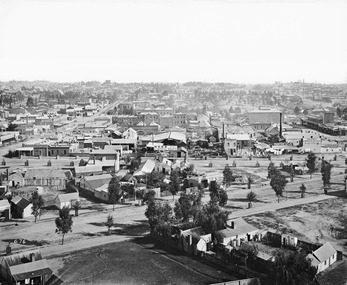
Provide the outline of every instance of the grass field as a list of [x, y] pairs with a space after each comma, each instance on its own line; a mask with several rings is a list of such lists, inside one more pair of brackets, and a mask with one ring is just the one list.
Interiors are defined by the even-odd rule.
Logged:
[[55, 284], [84, 284], [207, 284], [240, 279], [218, 269], [214, 268], [195, 259], [173, 251], [168, 248], [155, 244], [152, 239], [145, 237], [128, 242], [122, 242], [78, 252], [64, 256], [48, 260], [59, 279]]

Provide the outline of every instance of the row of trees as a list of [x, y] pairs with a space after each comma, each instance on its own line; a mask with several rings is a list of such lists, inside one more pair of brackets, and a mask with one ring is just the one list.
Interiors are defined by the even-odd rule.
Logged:
[[[270, 162], [268, 169], [268, 174], [267, 178], [270, 179], [270, 185], [275, 192], [279, 202], [280, 197], [283, 196], [283, 192], [288, 182], [285, 176], [281, 172], [281, 171], [276, 168], [273, 162]], [[325, 190], [329, 186], [331, 178], [331, 170], [334, 166], [330, 163], [322, 158], [320, 169], [322, 175], [323, 185]], [[308, 173], [310, 174], [310, 178], [312, 178], [312, 174], [319, 169], [318, 159], [314, 153], [309, 153], [306, 159], [306, 165], [308, 169]], [[303, 199], [306, 191], [306, 187], [303, 183], [300, 187], [301, 196]]]
[[212, 181], [210, 185], [210, 200], [207, 204], [203, 205], [201, 201], [203, 193], [203, 190], [201, 189], [195, 193], [188, 194], [183, 192], [173, 208], [167, 203], [162, 203], [158, 202], [153, 199], [149, 199], [147, 208], [145, 214], [148, 220], [151, 230], [163, 231], [168, 231], [173, 223], [188, 223], [192, 226], [201, 226], [207, 233], [211, 233], [221, 229], [225, 228], [229, 212], [222, 209], [222, 207], [226, 205], [228, 198], [225, 190], [221, 189], [217, 182]]

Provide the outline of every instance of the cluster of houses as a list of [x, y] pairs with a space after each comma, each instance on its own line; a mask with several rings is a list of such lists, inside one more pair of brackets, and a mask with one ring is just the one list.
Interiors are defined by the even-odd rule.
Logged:
[[[267, 230], [261, 230], [249, 224], [241, 218], [231, 220], [227, 220], [227, 228], [208, 234], [200, 227], [201, 226], [184, 230], [177, 229], [173, 231], [171, 236], [167, 236], [154, 230], [151, 235], [163, 242], [182, 250], [188, 254], [207, 258], [208, 259], [225, 259], [227, 255], [231, 258], [236, 256], [239, 257], [237, 253], [244, 249], [256, 247], [256, 254], [255, 265], [264, 265], [269, 268], [269, 266], [275, 259], [273, 253], [276, 249], [281, 248], [288, 251], [298, 247], [307, 252], [307, 259], [311, 259], [311, 265], [317, 269], [317, 274], [321, 273], [332, 265], [337, 261], [342, 259], [342, 253], [337, 251], [329, 242], [323, 244], [311, 244], [300, 240], [296, 237], [290, 234], [282, 234]], [[224, 254], [218, 256], [213, 249], [218, 244]]]

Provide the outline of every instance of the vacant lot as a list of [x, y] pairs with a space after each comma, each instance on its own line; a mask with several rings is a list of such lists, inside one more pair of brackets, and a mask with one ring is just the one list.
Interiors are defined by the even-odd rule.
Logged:
[[238, 279], [231, 275], [202, 263], [199, 261], [157, 245], [149, 238], [140, 238], [133, 241], [116, 243], [55, 258], [48, 260], [54, 272], [60, 280], [67, 284], [208, 284], [225, 281]]
[[346, 198], [337, 198], [320, 202], [303, 205], [275, 211], [276, 212], [268, 212], [244, 218], [248, 222], [259, 228], [270, 229], [276, 231], [291, 233], [300, 239], [315, 243], [324, 243], [328, 241], [338, 250], [343, 252], [347, 252], [346, 239], [340, 239], [340, 235], [342, 227], [338, 218], [341, 211], [345, 214], [347, 213], [347, 209]]

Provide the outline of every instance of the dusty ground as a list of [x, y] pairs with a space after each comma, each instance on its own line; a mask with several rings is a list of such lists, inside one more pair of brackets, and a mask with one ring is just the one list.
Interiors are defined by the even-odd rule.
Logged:
[[340, 234], [341, 225], [338, 218], [339, 213], [343, 211], [346, 215], [347, 211], [347, 198], [336, 198], [324, 201], [278, 210], [274, 212], [267, 212], [253, 216], [245, 217], [244, 219], [258, 228], [270, 229], [276, 231], [292, 233], [299, 238], [306, 241], [314, 243], [324, 243], [328, 241], [338, 250], [347, 253], [347, 239], [340, 239], [339, 232]]
[[132, 241], [116, 243], [83, 251], [78, 252], [72, 255], [67, 255], [56, 258], [48, 259], [49, 263], [58, 277], [67, 284], [208, 284], [232, 280], [236, 280], [236, 277], [224, 272], [204, 264], [192, 258], [170, 250], [157, 245], [149, 238], [141, 238]]

